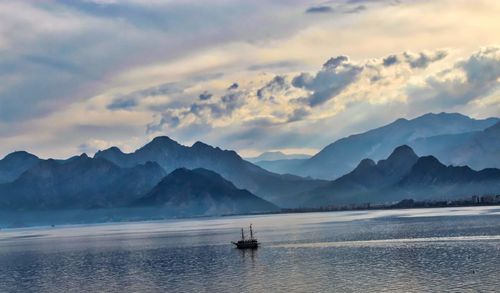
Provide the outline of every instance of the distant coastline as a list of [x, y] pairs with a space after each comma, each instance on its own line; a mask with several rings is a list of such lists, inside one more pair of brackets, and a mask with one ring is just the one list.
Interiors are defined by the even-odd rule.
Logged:
[[281, 213], [293, 213], [316, 212], [345, 211], [368, 210], [377, 210], [400, 209], [427, 208], [461, 207], [490, 206], [500, 206], [500, 193], [499, 195], [479, 196], [473, 196], [469, 199], [451, 200], [440, 200], [418, 201], [411, 199], [405, 199], [396, 203], [374, 204], [369, 203], [363, 204], [355, 204], [339, 206], [327, 206], [315, 208], [293, 208], [281, 209]]
[[[378, 210], [416, 209], [431, 208], [468, 207], [500, 206], [500, 193], [499, 195], [481, 196], [472, 196], [468, 199], [454, 200], [416, 201], [412, 199], [405, 199], [395, 203], [373, 204], [368, 203], [356, 205], [356, 204], [340, 206], [329, 206], [314, 208], [283, 208], [278, 211], [247, 213], [240, 213], [213, 215], [167, 216], [163, 215], [161, 209], [151, 209], [148, 211], [140, 208], [114, 209], [101, 209], [53, 211], [42, 211], [28, 212], [29, 211], [8, 212], [12, 215], [14, 214], [25, 213], [29, 219], [37, 218], [37, 222], [25, 221], [18, 219], [14, 222], [7, 222], [0, 218], [0, 229], [10, 229], [62, 225], [78, 225], [112, 223], [118, 223], [171, 220], [240, 216], [263, 215], [305, 213], [330, 212]], [[4, 213], [7, 218], [9, 215]]]

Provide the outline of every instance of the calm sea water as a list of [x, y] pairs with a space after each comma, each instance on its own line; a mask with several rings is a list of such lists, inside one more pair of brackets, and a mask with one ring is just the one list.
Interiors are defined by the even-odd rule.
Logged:
[[[0, 231], [0, 292], [285, 292], [500, 292], [500, 208], [472, 208], [432, 209], [321, 213], [269, 215], [211, 218], [149, 222], [108, 224], [4, 230]], [[230, 241], [239, 238], [241, 227], [246, 227], [252, 222], [263, 247], [255, 251], [239, 251], [231, 246]]]

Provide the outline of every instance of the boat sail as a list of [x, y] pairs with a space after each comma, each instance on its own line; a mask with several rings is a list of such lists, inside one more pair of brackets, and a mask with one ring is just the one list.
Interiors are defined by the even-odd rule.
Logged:
[[246, 239], [244, 234], [244, 230], [242, 227], [241, 232], [241, 240], [240, 240], [236, 242], [230, 242], [233, 244], [239, 249], [253, 249], [258, 248], [259, 244], [260, 244], [254, 236], [253, 233], [252, 224], [250, 224], [250, 238]]

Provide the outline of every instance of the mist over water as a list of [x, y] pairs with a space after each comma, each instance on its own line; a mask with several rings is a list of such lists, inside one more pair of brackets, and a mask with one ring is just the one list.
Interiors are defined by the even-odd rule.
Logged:
[[[58, 292], [79, 291], [134, 292], [320, 292], [378, 292], [382, 291], [403, 292], [486, 292], [498, 290], [500, 267], [500, 209], [493, 207], [460, 208], [291, 214], [207, 218], [145, 222], [8, 229], [0, 230], [0, 292]], [[251, 222], [263, 247], [253, 251], [241, 251], [232, 247], [230, 241], [238, 240], [240, 227], [247, 227]]]

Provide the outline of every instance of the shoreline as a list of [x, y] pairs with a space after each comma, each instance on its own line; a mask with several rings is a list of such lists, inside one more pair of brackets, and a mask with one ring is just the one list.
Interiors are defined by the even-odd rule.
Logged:
[[[411, 206], [404, 206], [399, 204], [373, 206], [367, 207], [357, 206], [352, 208], [344, 207], [301, 208], [293, 209], [282, 209], [279, 211], [254, 213], [207, 215], [176, 217], [159, 216], [155, 217], [140, 216], [136, 215], [122, 218], [115, 218], [107, 213], [115, 213], [120, 211], [116, 209], [88, 210], [69, 210], [59, 211], [15, 212], [10, 211], [11, 215], [18, 213], [22, 213], [27, 216], [40, 216], [40, 213], [47, 213], [54, 216], [50, 222], [50, 218], [45, 218], [40, 222], [14, 223], [0, 222], [0, 232], [3, 231], [36, 228], [49, 228], [85, 225], [118, 224], [147, 222], [168, 221], [196, 219], [208, 219], [220, 217], [256, 216], [263, 215], [297, 214], [312, 213], [327, 213], [357, 211], [371, 211], [421, 209], [428, 209], [474, 207], [500, 207], [500, 203], [496, 202], [492, 203], [462, 204], [455, 202], [416, 202]], [[62, 221], [65, 219], [60, 218], [56, 220], [57, 216], [61, 216], [63, 214], [70, 214], [74, 217], [82, 216], [81, 220], [70, 220]], [[105, 216], [108, 218], [101, 218], [101, 220], [88, 220], [89, 214], [95, 212], [102, 212], [101, 217]], [[129, 212], [134, 211], [133, 209], [126, 209], [121, 212]]]

